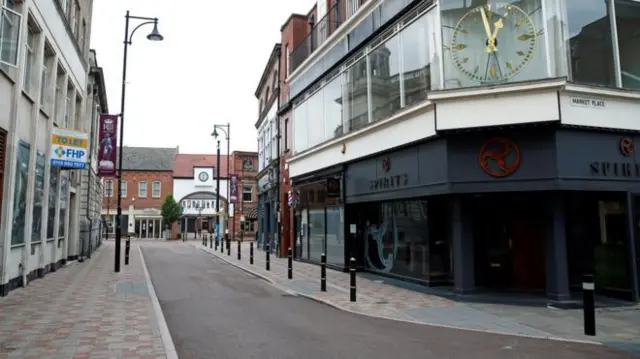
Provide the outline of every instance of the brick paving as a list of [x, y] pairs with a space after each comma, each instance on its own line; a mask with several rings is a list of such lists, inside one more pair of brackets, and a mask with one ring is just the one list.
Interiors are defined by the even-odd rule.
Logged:
[[121, 267], [121, 273], [113, 273], [114, 241], [108, 241], [88, 260], [83, 263], [74, 262], [29, 284], [26, 288], [17, 289], [4, 298], [0, 299], [0, 358], [45, 359], [100, 359], [121, 358], [144, 359], [163, 359], [167, 357], [148, 289], [144, 270], [141, 263], [138, 245], [132, 242], [130, 265]]
[[254, 254], [254, 265], [249, 264], [249, 250], [246, 244], [241, 247], [242, 259], [237, 261], [237, 243], [233, 244], [230, 257], [225, 249], [224, 254], [197, 243], [192, 244], [235, 265], [265, 278], [285, 290], [314, 299], [347, 311], [376, 317], [449, 327], [489, 332], [547, 338], [556, 338], [557, 336], [497, 315], [485, 312], [444, 298], [392, 286], [361, 277], [357, 277], [357, 302], [349, 301], [349, 274], [327, 268], [327, 292], [320, 292], [320, 269], [318, 265], [294, 261], [293, 280], [287, 280], [287, 259], [271, 256], [271, 271], [265, 271], [265, 252], [256, 250]]

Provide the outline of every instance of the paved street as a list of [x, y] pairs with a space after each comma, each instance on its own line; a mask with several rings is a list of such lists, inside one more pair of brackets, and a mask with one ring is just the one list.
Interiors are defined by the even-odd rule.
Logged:
[[634, 356], [601, 346], [486, 333], [482, 332], [437, 327], [382, 319], [348, 313], [299, 296], [293, 296], [189, 244], [178, 242], [144, 243], [143, 253], [180, 358], [194, 359], [205, 358], [297, 358], [379, 358], [383, 357], [406, 358], [541, 358], [629, 358]]
[[137, 242], [133, 241], [129, 266], [123, 266], [120, 273], [113, 273], [114, 241], [107, 241], [90, 259], [82, 263], [74, 262], [53, 273], [32, 282], [25, 288], [12, 291], [6, 298], [0, 298], [0, 358], [45, 359], [101, 359], [120, 358], [143, 359], [162, 359], [167, 358], [149, 292]]

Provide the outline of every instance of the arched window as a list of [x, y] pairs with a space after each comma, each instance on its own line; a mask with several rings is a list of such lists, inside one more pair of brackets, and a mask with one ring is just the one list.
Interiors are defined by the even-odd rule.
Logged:
[[269, 103], [270, 95], [270, 88], [268, 87], [266, 88], [265, 99], [265, 104]]

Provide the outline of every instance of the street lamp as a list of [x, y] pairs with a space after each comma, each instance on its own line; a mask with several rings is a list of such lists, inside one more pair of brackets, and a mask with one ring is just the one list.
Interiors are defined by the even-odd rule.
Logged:
[[[225, 124], [215, 124], [211, 136], [217, 139], [219, 135], [217, 131], [219, 129], [225, 134], [225, 138], [227, 142], [227, 176], [230, 179], [230, 123]], [[219, 170], [220, 164], [219, 141], [218, 140], [217, 159], [217, 166], [218, 170], [217, 175], [217, 187], [219, 187], [219, 180], [220, 174]], [[230, 197], [230, 181], [229, 179], [227, 187], [227, 193], [226, 193], [228, 204], [227, 209], [229, 209]], [[218, 212], [219, 208], [218, 199], [218, 195], [216, 198], [216, 211]], [[235, 216], [234, 214], [233, 226], [234, 234], [235, 232]]]
[[[132, 45], [132, 38], [136, 31], [141, 27], [148, 24], [154, 24], [153, 30], [147, 35], [147, 39], [151, 41], [161, 41], [165, 38], [158, 32], [158, 18], [154, 18], [133, 16], [127, 11], [125, 17], [125, 31], [123, 57], [122, 78], [121, 103], [119, 136], [118, 163], [117, 180], [118, 184], [116, 224], [114, 270], [116, 272], [120, 272], [121, 240], [121, 223], [122, 209], [121, 182], [123, 159], [123, 141], [124, 123], [127, 63], [128, 46]], [[129, 33], [129, 25], [130, 19], [139, 20], [143, 21]]]

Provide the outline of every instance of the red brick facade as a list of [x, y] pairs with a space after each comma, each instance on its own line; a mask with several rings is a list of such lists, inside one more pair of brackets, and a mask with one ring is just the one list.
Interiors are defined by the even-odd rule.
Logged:
[[[258, 154], [255, 152], [244, 152], [234, 151], [231, 156], [231, 173], [238, 176], [238, 180], [236, 188], [236, 192], [238, 196], [238, 201], [234, 207], [234, 217], [229, 219], [228, 227], [230, 231], [231, 238], [239, 238], [241, 234], [247, 239], [254, 239], [258, 224], [255, 219], [252, 232], [249, 223], [253, 214], [257, 213], [258, 199], [256, 176], [258, 165]], [[251, 201], [242, 201], [243, 197], [243, 187], [251, 187]], [[242, 233], [240, 220], [244, 214], [247, 224], [244, 233]]]
[[[160, 209], [167, 195], [173, 191], [173, 171], [133, 171], [125, 170], [122, 175], [122, 181], [126, 183], [126, 192], [122, 199], [122, 209], [128, 208], [132, 204], [137, 208], [147, 208]], [[103, 196], [103, 209], [111, 208], [112, 210], [116, 208], [117, 179], [105, 178], [105, 189], [107, 186], [106, 181], [113, 180], [113, 197]], [[157, 199], [153, 197], [153, 182], [160, 182], [160, 195]], [[146, 197], [139, 197], [139, 186], [141, 182], [146, 182], [147, 186]]]

